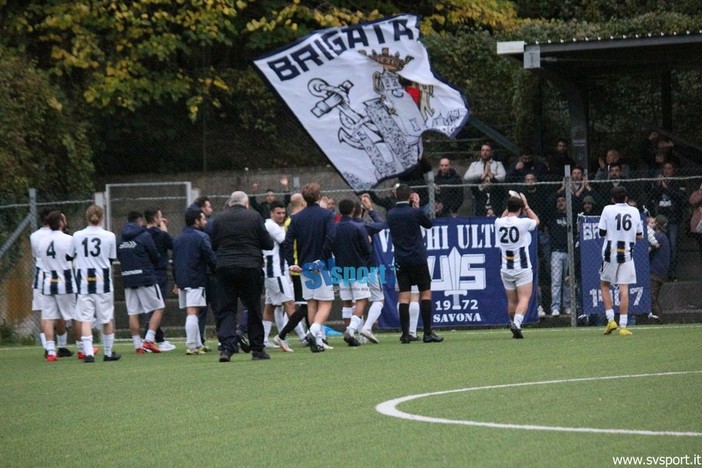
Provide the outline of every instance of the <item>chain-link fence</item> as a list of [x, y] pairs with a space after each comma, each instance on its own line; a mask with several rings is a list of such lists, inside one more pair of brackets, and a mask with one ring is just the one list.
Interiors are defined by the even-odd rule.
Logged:
[[[521, 181], [480, 183], [466, 183], [463, 178], [465, 168], [458, 164], [455, 171], [459, 177], [448, 183], [441, 177], [427, 177], [428, 182], [415, 185], [415, 190], [422, 195], [422, 206], [431, 217], [501, 216], [510, 189], [524, 193], [531, 207], [540, 217], [538, 258], [539, 280], [539, 304], [546, 315], [578, 313], [579, 256], [577, 241], [577, 217], [579, 213], [598, 215], [609, 200], [609, 192], [614, 184], [624, 184], [640, 210], [653, 216], [664, 214], [668, 219], [668, 234], [673, 252], [670, 279], [699, 280], [699, 268], [702, 251], [702, 235], [690, 227], [691, 220], [702, 213], [702, 174], [694, 171], [665, 179], [632, 173], [629, 179], [611, 180], [586, 180], [576, 173], [564, 180], [540, 180], [529, 174]], [[0, 214], [4, 223], [0, 261], [0, 323], [3, 341], [38, 336], [39, 315], [31, 311], [31, 288], [35, 267], [29, 243], [29, 236], [33, 229], [31, 223], [20, 226], [25, 217], [48, 208], [61, 210], [67, 215], [71, 233], [85, 226], [84, 212], [96, 200], [106, 202], [105, 197], [69, 197], [46, 199], [39, 194], [34, 204], [28, 198], [0, 204]], [[159, 207], [171, 221], [170, 233], [175, 236], [182, 226], [183, 210], [197, 192], [186, 193], [178, 184], [164, 185], [159, 183], [130, 188], [123, 185], [121, 193], [113, 192], [111, 199], [114, 207], [110, 221], [113, 230], [117, 235], [129, 210], [142, 210], [149, 206]], [[282, 200], [289, 192], [281, 190], [277, 183], [281, 174], [271, 171], [236, 179], [237, 186], [231, 187], [231, 175], [222, 175], [223, 182], [217, 182], [213, 176], [195, 182], [207, 186], [198, 193], [209, 196], [216, 212], [222, 209], [232, 189], [242, 189], [263, 201], [264, 193], [247, 190], [254, 183], [272, 189], [273, 196]], [[324, 195], [332, 199], [334, 205], [344, 198], [356, 199], [359, 194], [345, 187], [339, 176], [329, 169], [318, 168], [301, 171], [291, 178], [290, 190], [298, 191], [305, 182], [320, 181]], [[370, 193], [382, 217], [394, 203], [394, 181], [389, 181]], [[122, 301], [122, 291], [116, 291], [116, 300]], [[7, 242], [14, 230], [15, 241]]]

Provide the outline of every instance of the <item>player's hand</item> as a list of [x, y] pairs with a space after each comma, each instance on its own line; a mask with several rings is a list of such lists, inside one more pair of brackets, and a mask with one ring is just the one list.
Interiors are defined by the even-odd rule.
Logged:
[[293, 272], [297, 272], [298, 273], [302, 271], [302, 269], [300, 266], [296, 265], [293, 265], [289, 267], [289, 270]]
[[372, 201], [370, 197], [367, 193], [366, 193], [362, 195], [361, 196], [361, 204], [364, 209], [368, 211], [374, 210], [373, 209]]
[[322, 196], [319, 202], [319, 206], [325, 209], [327, 209], [329, 205], [328, 203], [328, 199], [329, 200], [327, 196]]

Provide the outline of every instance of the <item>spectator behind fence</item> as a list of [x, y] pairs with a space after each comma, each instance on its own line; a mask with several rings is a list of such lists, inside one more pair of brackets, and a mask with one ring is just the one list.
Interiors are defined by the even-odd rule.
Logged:
[[442, 158], [439, 163], [439, 167], [434, 179], [436, 187], [436, 202], [435, 209], [437, 218], [442, 217], [455, 217], [459, 209], [463, 202], [464, 194], [462, 187], [447, 187], [451, 185], [461, 185], [462, 181], [461, 177], [451, 165], [451, 161], [447, 158]]
[[[592, 187], [591, 187], [588, 179], [585, 175], [582, 167], [575, 165], [571, 167], [571, 201], [574, 213], [577, 213], [585, 196], [592, 195], [594, 194]], [[563, 182], [556, 192], [556, 196], [561, 195], [566, 196], [565, 187], [565, 178]]]
[[568, 155], [568, 144], [567, 140], [563, 138], [559, 138], [556, 143], [555, 150], [551, 153], [547, 159], [547, 163], [549, 168], [549, 175], [552, 180], [558, 180], [564, 176], [564, 169], [566, 165], [574, 166], [575, 164], [574, 160]]
[[487, 207], [502, 207], [503, 201], [503, 188], [495, 185], [496, 182], [503, 182], [506, 176], [506, 172], [502, 163], [493, 159], [493, 147], [491, 142], [486, 142], [482, 144], [478, 160], [471, 163], [464, 177], [465, 182], [473, 184], [479, 184], [479, 187], [472, 187], [471, 190], [475, 200], [474, 214], [477, 216], [485, 216], [487, 212]]
[[616, 150], [610, 149], [604, 158], [600, 157], [598, 161], [599, 165], [596, 172], [595, 177], [596, 180], [609, 180], [610, 174], [610, 166], [615, 163], [619, 163], [620, 167], [620, 171], [622, 178], [628, 179], [630, 176], [630, 169], [628, 165], [622, 162], [620, 153]]
[[664, 163], [660, 174], [658, 174], [656, 182], [654, 182], [649, 195], [649, 207], [654, 215], [665, 215], [668, 222], [667, 234], [670, 243], [671, 257], [669, 275], [669, 279], [676, 280], [677, 252], [677, 248], [679, 233], [687, 198], [686, 189], [681, 181], [673, 179], [676, 170], [675, 165], [669, 161]]
[[596, 203], [594, 199], [591, 195], [588, 195], [583, 198], [581, 205], [582, 211], [579, 213], [586, 216], [596, 216], [600, 213]]
[[548, 173], [548, 167], [545, 162], [535, 157], [531, 148], [527, 147], [521, 151], [521, 156], [512, 163], [506, 173], [506, 180], [509, 182], [521, 182], [527, 174], [533, 174], [540, 178], [544, 176]]
[[606, 205], [610, 203], [611, 193], [612, 189], [619, 186], [624, 186], [627, 190], [629, 200], [630, 199], [638, 199], [637, 195], [637, 191], [633, 189], [629, 183], [624, 184], [625, 179], [623, 176], [621, 168], [621, 163], [617, 162], [609, 164], [609, 170], [607, 179], [598, 183], [596, 187], [597, 199], [602, 205]]
[[659, 300], [659, 295], [663, 284], [668, 276], [668, 272], [670, 263], [670, 245], [667, 237], [665, 231], [668, 221], [664, 215], [659, 215], [654, 218], [653, 227], [657, 247], [651, 248], [649, 253], [650, 269], [650, 282], [652, 302], [652, 309], [649, 318], [657, 320], [662, 316], [662, 309]]
[[565, 281], [568, 276], [568, 242], [567, 219], [567, 207], [565, 195], [559, 194], [555, 200], [555, 212], [548, 218], [547, 223], [551, 245], [551, 315], [555, 317], [561, 314], [561, 309], [567, 315], [571, 314], [570, 293], [570, 285]]
[[[260, 204], [256, 198], [256, 193], [260, 187], [258, 183], [253, 183], [251, 188], [252, 190], [252, 195], [249, 199], [251, 208], [259, 212], [264, 220], [270, 218], [270, 207], [271, 203], [277, 200], [275, 193], [272, 189], [266, 189], [265, 194], [264, 201]], [[286, 207], [290, 203], [289, 182], [287, 176], [281, 176], [279, 181], [283, 192], [285, 193], [283, 202]]]
[[702, 185], [701, 183], [699, 189], [695, 191], [690, 195], [689, 200], [692, 210], [692, 214], [690, 224], [690, 231], [698, 243], [700, 254], [702, 257]]

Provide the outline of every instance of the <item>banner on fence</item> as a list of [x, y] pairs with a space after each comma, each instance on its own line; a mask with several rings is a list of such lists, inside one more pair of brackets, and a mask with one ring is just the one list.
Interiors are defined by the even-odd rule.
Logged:
[[[432, 293], [433, 327], [459, 327], [504, 325], [509, 324], [506, 297], [500, 274], [500, 251], [495, 242], [494, 218], [443, 218], [435, 220], [432, 228], [423, 232], [428, 255], [428, 263], [432, 277]], [[384, 308], [378, 323], [381, 328], [400, 328], [395, 287], [392, 240], [389, 231], [385, 230], [374, 237], [373, 247], [381, 263], [387, 267]], [[534, 289], [525, 322], [538, 322], [536, 287]], [[537, 265], [537, 250], [538, 240], [533, 232], [530, 254], [534, 268], [534, 284], [538, 284]]]
[[[603, 239], [599, 235], [598, 225], [600, 216], [580, 216], [578, 221], [579, 225], [579, 235], [583, 314], [604, 314], [599, 277], [599, 271], [601, 264]], [[629, 313], [636, 314], [648, 314], [651, 310], [650, 276], [648, 252], [648, 245], [644, 235], [644, 239], [636, 242], [633, 253], [636, 270], [636, 283], [629, 286]], [[613, 288], [614, 310], [618, 312], [620, 302], [618, 289]], [[647, 222], [644, 218], [644, 228]]]
[[431, 70], [427, 50], [420, 41], [419, 17], [411, 15], [399, 15], [372, 22], [327, 29], [315, 32], [290, 45], [255, 60], [256, 66], [289, 107], [303, 126], [350, 186], [355, 190], [373, 187], [382, 180], [396, 176], [415, 167], [422, 153], [421, 136], [426, 131], [438, 131], [450, 137], [455, 136], [468, 119], [469, 114], [465, 98], [458, 90], [434, 76]]

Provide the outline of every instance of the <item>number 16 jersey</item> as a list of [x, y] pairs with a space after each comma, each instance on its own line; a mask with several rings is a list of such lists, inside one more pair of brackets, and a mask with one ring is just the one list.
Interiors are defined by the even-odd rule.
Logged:
[[632, 251], [636, 241], [637, 235], [642, 235], [643, 231], [643, 226], [640, 213], [636, 208], [624, 203], [617, 203], [619, 204], [609, 205], [603, 209], [598, 226], [598, 230], [606, 230], [606, 235], [602, 250], [603, 260], [610, 263], [624, 263], [632, 260]]
[[496, 238], [497, 244], [501, 251], [501, 269], [512, 271], [517, 270], [532, 269], [529, 253], [529, 246], [531, 243], [531, 236], [530, 231], [534, 230], [537, 225], [535, 221], [529, 218], [513, 216], [504, 216], [495, 220]]

